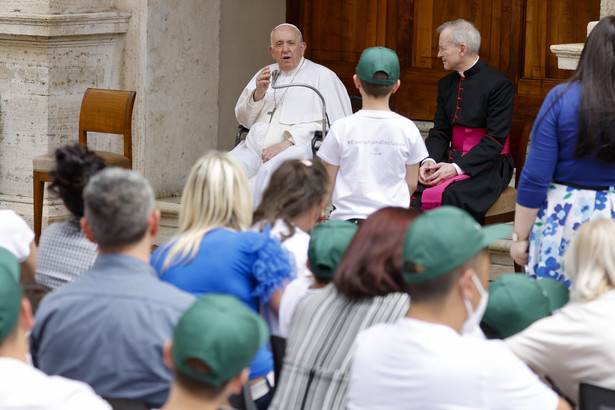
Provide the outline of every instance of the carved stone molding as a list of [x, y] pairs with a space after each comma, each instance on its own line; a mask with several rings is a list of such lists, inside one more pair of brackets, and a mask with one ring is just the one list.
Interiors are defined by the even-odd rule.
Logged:
[[[558, 58], [558, 68], [563, 69], [572, 70], [576, 69], [583, 49], [584, 43], [572, 43], [570, 44], [565, 44], [551, 45], [550, 49]], [[599, 22], [595, 21], [588, 24], [587, 33], [588, 37], [593, 27]]]
[[58, 45], [64, 45], [69, 43], [111, 41], [118, 36], [127, 33], [131, 14], [122, 12], [103, 12], [99, 13], [65, 14], [64, 15], [44, 14], [6, 13], [0, 14], [0, 43], [14, 43], [34, 45], [38, 42], [49, 46]]

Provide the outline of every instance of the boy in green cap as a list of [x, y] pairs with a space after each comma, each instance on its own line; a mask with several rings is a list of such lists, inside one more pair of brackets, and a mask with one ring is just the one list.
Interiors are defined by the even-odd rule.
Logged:
[[356, 224], [345, 221], [328, 220], [317, 225], [312, 232], [308, 249], [308, 263], [313, 277], [300, 277], [290, 282], [286, 288], [281, 300], [279, 312], [279, 328], [280, 336], [286, 338], [289, 332], [294, 312], [298, 303], [307, 293], [319, 291], [329, 284], [345, 252], [358, 228]]
[[524, 274], [510, 273], [501, 276], [490, 284], [490, 295], [484, 316], [481, 323], [481, 328], [489, 339], [505, 339], [522, 331], [536, 321], [550, 315], [564, 306], [569, 301], [569, 290], [563, 283], [551, 278], [534, 279]]
[[337, 120], [324, 140], [318, 152], [329, 174], [333, 188], [332, 193], [332, 201], [335, 208], [331, 215], [331, 219], [351, 220], [362, 220], [375, 211], [386, 206], [409, 207], [411, 196], [417, 187], [419, 163], [428, 156], [424, 142], [415, 124], [410, 120], [391, 111], [389, 104], [390, 97], [400, 86], [400, 67], [397, 55], [394, 51], [383, 47], [372, 47], [363, 51], [352, 80], [362, 96], [362, 109], [353, 115]]
[[53, 409], [74, 410], [90, 409], [95, 410], [111, 410], [109, 404], [96, 395], [92, 389], [85, 383], [56, 376], [49, 376], [28, 364], [27, 356], [29, 349], [27, 335], [34, 324], [33, 316], [29, 300], [23, 297], [19, 282], [20, 270], [18, 260], [6, 249], [0, 247], [0, 408], [5, 410], [18, 409], [28, 409], [49, 410]]
[[490, 261], [487, 246], [511, 234], [511, 227], [504, 225], [495, 225], [481, 228], [467, 211], [451, 206], [444, 206], [419, 216], [408, 229], [403, 244], [403, 274], [411, 302], [407, 314], [395, 323], [376, 325], [358, 334], [348, 390], [348, 409], [403, 409], [432, 410], [450, 408], [485, 409], [571, 409], [568, 403], [540, 381], [536, 375], [501, 341], [476, 336], [476, 332], [488, 300], [488, 280]]
[[166, 365], [174, 371], [174, 379], [171, 386], [169, 399], [161, 409], [167, 410], [182, 409], [217, 409], [226, 402], [230, 395], [240, 393], [249, 376], [249, 365], [257, 351], [269, 338], [269, 334], [266, 323], [259, 315], [249, 309], [233, 296], [211, 294], [200, 298], [182, 315], [175, 329], [173, 341], [165, 344], [163, 354]]

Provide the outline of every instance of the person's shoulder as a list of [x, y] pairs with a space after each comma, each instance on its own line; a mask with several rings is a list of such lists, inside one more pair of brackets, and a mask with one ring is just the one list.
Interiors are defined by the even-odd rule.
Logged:
[[211, 251], [211, 247], [205, 245], [211, 244], [214, 245], [220, 249], [253, 249], [256, 247], [262, 246], [269, 236], [263, 232], [256, 230], [251, 230], [243, 231], [231, 229], [223, 227], [219, 227], [211, 230], [205, 234], [200, 247], [200, 250]]
[[319, 77], [323, 79], [326, 78], [337, 80], [341, 83], [341, 81], [337, 74], [332, 70], [325, 66], [304, 58], [305, 64], [312, 72], [317, 72]]
[[361, 331], [357, 337], [357, 343], [360, 343], [364, 345], [381, 345], [392, 338], [392, 335], [403, 331], [402, 320], [400, 319], [391, 323], [377, 323]]
[[460, 339], [463, 344], [463, 350], [468, 352], [468, 355], [473, 355], [483, 363], [486, 364], [493, 364], [503, 369], [507, 367], [515, 367], [523, 364], [520, 359], [516, 356], [504, 340], [499, 340], [493, 339], [491, 340], [465, 336]]
[[69, 282], [57, 289], [55, 289], [45, 295], [38, 306], [36, 313], [37, 322], [57, 309], [70, 304], [73, 299], [69, 296], [75, 292], [79, 292], [81, 288], [82, 279], [87, 272], [86, 272], [73, 281]]
[[41, 233], [40, 240], [40, 244], [48, 238], [59, 234], [60, 235], [67, 231], [72, 231], [71, 227], [69, 224], [69, 220], [65, 221], [61, 221], [49, 224]]
[[1, 210], [0, 211], [0, 219], [3, 223], [4, 224], [8, 222], [13, 223], [19, 224], [20, 225], [25, 224], [25, 222], [22, 217], [21, 217], [14, 211], [10, 209], [3, 209]]
[[356, 122], [364, 121], [364, 114], [360, 110], [355, 113], [338, 119], [331, 125], [330, 129], [333, 133], [340, 132], [345, 128], [352, 125], [358, 123]]
[[[10, 371], [13, 378], [13, 395], [23, 395], [22, 405], [29, 404], [34, 408], [73, 410], [81, 409], [110, 410], [111, 406], [96, 394], [90, 386], [83, 382], [58, 376], [49, 376], [40, 370], [16, 360], [1, 358], [3, 371]], [[26, 397], [32, 388], [37, 392], [34, 396]], [[28, 393], [25, 386], [17, 383], [24, 383], [27, 379]], [[5, 373], [0, 379], [4, 378]]]
[[39, 242], [38, 253], [39, 259], [45, 252], [47, 248], [54, 251], [59, 247], [66, 246], [75, 246], [81, 249], [85, 248], [96, 251], [97, 245], [88, 240], [79, 225], [80, 224], [73, 219], [57, 222], [51, 224], [42, 231]]
[[304, 57], [304, 59], [306, 67], [310, 67], [312, 69], [316, 69], [321, 71], [322, 72], [332, 74], [336, 76], [337, 78], [337, 75], [332, 70], [325, 66], [321, 64], [312, 61]]
[[395, 121], [398, 124], [406, 129], [410, 129], [413, 131], [418, 131], [418, 128], [414, 122], [409, 118], [395, 112], [390, 112], [393, 114], [390, 119], [391, 122]]
[[512, 86], [512, 82], [505, 74], [494, 68], [490, 66], [485, 62], [481, 59], [477, 64], [481, 64], [479, 70], [477, 78], [482, 83], [486, 78], [498, 84], [504, 85], [508, 86], [508, 85]]
[[580, 98], [582, 91], [582, 84], [579, 82], [564, 82], [553, 87], [548, 93], [544, 101], [550, 100], [554, 100], [560, 98], [569, 98], [576, 99]]
[[142, 285], [140, 290], [136, 291], [135, 295], [150, 304], [164, 306], [172, 310], [178, 310], [183, 312], [195, 299], [194, 295], [177, 287], [172, 283], [165, 280], [160, 277], [154, 268], [148, 265], [148, 270], [152, 270], [151, 275], [147, 274], [140, 278], [138, 283]]
[[279, 241], [271, 232], [271, 226], [265, 226], [262, 231], [235, 231], [233, 236], [244, 245], [248, 248], [258, 248], [265, 245], [266, 242], [272, 240]]
[[318, 292], [309, 292], [301, 299], [296, 309], [296, 312], [305, 311], [310, 317], [312, 312], [322, 309], [332, 309], [332, 305], [343, 297], [336, 291], [334, 284], [330, 284]]
[[68, 379], [61, 376], [48, 376], [47, 381], [48, 385], [46, 390], [50, 392], [53, 391], [57, 397], [56, 400], [63, 410], [91, 409], [94, 410], [111, 410], [111, 406], [107, 402], [97, 395], [89, 385], [81, 381]]
[[453, 71], [440, 78], [438, 82], [439, 87], [447, 86], [451, 84], [456, 84], [460, 78], [459, 74], [455, 71]]
[[378, 296], [374, 297], [374, 303], [383, 304], [383, 307], [388, 307], [392, 309], [396, 309], [400, 307], [407, 309], [409, 305], [409, 297], [407, 293], [401, 292], [393, 292], [383, 296]]
[[287, 294], [292, 295], [299, 293], [300, 294], [305, 294], [309, 288], [315, 281], [309, 276], [303, 276], [294, 279], [288, 284], [284, 292], [283, 299]]

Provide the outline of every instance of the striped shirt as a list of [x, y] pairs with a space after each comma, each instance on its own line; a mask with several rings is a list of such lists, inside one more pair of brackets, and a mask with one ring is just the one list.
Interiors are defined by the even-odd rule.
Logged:
[[349, 300], [337, 292], [335, 285], [329, 285], [321, 292], [310, 294], [303, 298], [296, 309], [291, 326], [282, 370], [270, 410], [303, 409], [345, 409], [349, 372], [357, 334], [364, 329], [378, 323], [391, 323], [405, 314], [410, 306], [407, 294], [395, 293], [382, 297], [367, 298], [356, 301]]

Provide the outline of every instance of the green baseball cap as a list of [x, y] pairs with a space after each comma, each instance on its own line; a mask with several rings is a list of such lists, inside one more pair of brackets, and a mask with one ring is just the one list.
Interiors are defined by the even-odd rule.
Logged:
[[[364, 50], [356, 67], [356, 74], [361, 80], [369, 83], [390, 86], [395, 84], [399, 78], [400, 74], [400, 64], [397, 54], [393, 50], [383, 47], [372, 47]], [[374, 73], [381, 71], [388, 75], [388, 79], [374, 79]]]
[[6, 336], [12, 332], [16, 325], [20, 314], [21, 306], [22, 293], [19, 281], [20, 272], [19, 263], [13, 254], [6, 249], [0, 248], [0, 342], [4, 340]]
[[513, 335], [523, 330], [534, 322], [544, 317], [548, 316], [568, 302], [568, 288], [560, 282], [550, 278], [534, 279], [522, 274], [511, 274], [502, 275], [490, 284], [488, 304], [482, 322], [482, 328], [488, 338], [499, 338], [503, 339]]
[[313, 231], [309, 244], [308, 253], [308, 259], [311, 271], [316, 278], [328, 279], [332, 278], [345, 252], [358, 228], [357, 225], [351, 222], [339, 220], [328, 220], [317, 225]]
[[[493, 225], [482, 227], [465, 211], [459, 208], [451, 206], [443, 206], [434, 210], [428, 211], [421, 215], [411, 224], [406, 233], [403, 245], [403, 276], [406, 283], [422, 283], [449, 272], [458, 267], [469, 260], [481, 250], [497, 240], [502, 239], [510, 235], [512, 231], [512, 227], [502, 224]], [[408, 271], [407, 263], [414, 264], [414, 271]]]
[[[191, 378], [216, 387], [220, 386], [241, 373], [244, 368], [248, 367], [258, 350], [268, 339], [269, 333], [267, 325], [259, 315], [247, 307], [238, 299], [229, 295], [210, 294], [199, 298], [181, 317], [175, 329], [172, 347], [172, 354], [175, 366], [182, 373]], [[202, 372], [188, 365], [188, 359], [197, 359], [203, 362], [207, 367], [207, 371]]]

